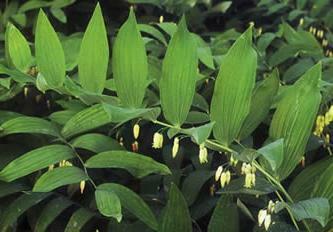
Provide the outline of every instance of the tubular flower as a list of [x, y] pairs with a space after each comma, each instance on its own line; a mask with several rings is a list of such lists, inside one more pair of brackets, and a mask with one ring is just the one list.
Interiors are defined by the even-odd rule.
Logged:
[[226, 172], [226, 184], [228, 185], [230, 183], [231, 179], [231, 174], [229, 170]]
[[162, 148], [163, 144], [163, 135], [157, 132], [155, 134], [154, 132], [153, 141], [152, 147], [156, 149]]
[[269, 229], [271, 222], [271, 215], [269, 214], [265, 217], [264, 226], [267, 232], [268, 228]]
[[316, 126], [315, 128], [314, 135], [319, 136], [321, 135], [324, 129], [325, 125], [325, 117], [323, 115], [319, 115], [316, 120]]
[[172, 157], [175, 158], [178, 152], [179, 148], [179, 139], [177, 136], [174, 140], [172, 150]]
[[259, 226], [261, 226], [265, 220], [265, 219], [267, 215], [267, 210], [259, 210], [258, 217], [258, 222]]
[[219, 166], [216, 171], [215, 174], [215, 181], [218, 181], [220, 178], [223, 171], [223, 167], [221, 166]]
[[201, 164], [209, 162], [208, 161], [208, 153], [207, 148], [203, 145], [205, 144], [200, 144], [199, 153], [199, 161]]
[[85, 181], [81, 181], [80, 184], [80, 193], [83, 194], [85, 187]]
[[226, 186], [225, 185], [227, 184], [227, 176], [226, 172], [222, 172], [220, 180], [220, 183], [222, 188]]
[[235, 159], [233, 155], [231, 155], [230, 160], [230, 165], [235, 166], [237, 165], [238, 161], [239, 160]]
[[137, 139], [139, 136], [140, 130], [140, 126], [137, 124], [135, 124], [133, 128], [133, 133], [134, 139]]

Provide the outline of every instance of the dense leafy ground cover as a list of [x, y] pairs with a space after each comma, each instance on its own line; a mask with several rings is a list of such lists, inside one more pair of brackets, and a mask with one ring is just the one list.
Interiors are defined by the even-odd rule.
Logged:
[[333, 70], [333, 4], [328, 0], [263, 0], [259, 1], [167, 0], [90, 1], [78, 0], [9, 0], [1, 2], [0, 27], [1, 52], [0, 75], [0, 231], [161, 231], [165, 232], [192, 231], [331, 231], [333, 224], [333, 169], [330, 133], [333, 119], [332, 96]]

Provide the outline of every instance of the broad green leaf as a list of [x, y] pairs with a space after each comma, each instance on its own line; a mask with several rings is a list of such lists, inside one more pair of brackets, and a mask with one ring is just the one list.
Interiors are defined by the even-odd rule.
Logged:
[[67, 17], [63, 10], [60, 8], [52, 8], [51, 6], [50, 11], [55, 18], [59, 20], [59, 21], [63, 23], [67, 23]]
[[37, 66], [39, 71], [44, 77], [49, 86], [54, 87], [61, 87], [64, 83], [66, 71], [65, 58], [62, 46], [57, 35], [48, 19], [43, 10], [40, 10], [37, 21], [35, 42], [36, 58]]
[[35, 192], [49, 192], [57, 188], [62, 186], [76, 183], [80, 183], [81, 181], [85, 181], [89, 178], [88, 177], [82, 170], [78, 168], [73, 166], [74, 167], [68, 166], [70, 167], [61, 167], [45, 172], [36, 182], [33, 188], [34, 193]]
[[119, 142], [110, 137], [106, 136], [102, 134], [90, 133], [92, 134], [85, 134], [79, 137], [78, 137], [71, 142], [72, 146], [76, 148], [79, 148], [95, 152], [95, 153], [99, 153], [111, 150], [121, 150], [125, 149], [119, 144]]
[[291, 210], [292, 213], [296, 220], [300, 221], [306, 219], [313, 219], [319, 222], [323, 228], [326, 225], [329, 219], [330, 210], [330, 206], [329, 201], [325, 198], [313, 198], [311, 199], [310, 199], [298, 202], [290, 206]]
[[61, 38], [61, 41], [64, 51], [66, 63], [66, 70], [68, 71], [72, 70], [77, 66], [78, 62], [78, 58], [83, 35], [80, 33], [75, 33], [71, 35], [66, 37]]
[[31, 207], [39, 203], [49, 196], [50, 196], [50, 193], [28, 193], [22, 195], [14, 200], [13, 202], [8, 205], [1, 216], [0, 223], [0, 231], [3, 232], [10, 231], [14, 229], [15, 228], [11, 228], [16, 221], [19, 217], [21, 215], [27, 210]]
[[267, 145], [257, 150], [258, 154], [259, 152], [269, 164], [272, 170], [274, 171], [279, 168], [283, 160], [283, 139], [280, 139]]
[[215, 122], [211, 122], [202, 126], [186, 129], [182, 129], [181, 132], [182, 132], [189, 135], [193, 137], [193, 138], [197, 144], [201, 144], [205, 142], [205, 140], [207, 140], [210, 135]]
[[35, 225], [34, 230], [36, 232], [42, 232], [47, 231], [48, 226], [66, 209], [72, 205], [72, 202], [69, 201], [62, 197], [58, 197], [50, 201], [41, 212], [41, 213]]
[[121, 205], [120, 199], [119, 198], [115, 192], [102, 189], [98, 186], [95, 192], [95, 196], [96, 204], [98, 209], [101, 214], [107, 217], [111, 217], [115, 218], [118, 222], [120, 222], [122, 218]]
[[105, 86], [109, 57], [109, 49], [107, 35], [104, 23], [102, 12], [99, 4], [98, 3], [90, 20], [81, 43], [80, 54], [79, 52], [78, 63], [79, 80], [82, 87], [87, 90], [96, 93], [102, 93]]
[[1, 124], [9, 120], [22, 116], [21, 114], [14, 112], [10, 111], [6, 111], [0, 110], [0, 124]]
[[273, 116], [269, 131], [270, 138], [274, 140], [282, 138], [284, 139], [284, 150], [282, 163], [276, 172], [276, 176], [282, 180], [286, 178], [293, 170], [303, 157], [308, 140], [312, 131], [312, 128], [318, 111], [321, 100], [320, 88], [319, 87], [319, 82], [321, 78], [321, 63], [318, 63], [310, 69], [291, 87], [287, 91], [285, 95], [279, 103], [278, 103], [276, 111]]
[[21, 116], [7, 121], [0, 126], [0, 137], [3, 136], [20, 133], [24, 133], [41, 134], [50, 135], [56, 137], [60, 136], [59, 135], [59, 131], [57, 127], [50, 122], [40, 118], [35, 117]]
[[185, 17], [183, 17], [178, 26], [177, 32], [172, 37], [167, 49], [167, 51], [163, 61], [162, 70], [162, 76], [159, 83], [160, 87], [160, 94], [162, 109], [165, 117], [169, 122], [178, 127], [182, 125], [186, 119], [188, 114], [194, 97], [198, 63], [197, 50], [197, 46], [195, 38], [188, 30], [186, 24]]
[[125, 208], [130, 212], [137, 217], [151, 228], [155, 230], [157, 229], [158, 225], [157, 221], [155, 216], [149, 207], [141, 198], [141, 197], [134, 192], [128, 188], [121, 185], [119, 184], [109, 183], [107, 184], [103, 184], [98, 186], [99, 191], [100, 190], [104, 190], [108, 191], [113, 192], [119, 197], [121, 204], [121, 206]]
[[149, 157], [139, 154], [131, 152], [123, 151], [106, 151], [108, 152], [103, 152], [96, 155], [92, 157], [86, 161], [86, 166], [89, 168], [118, 168], [125, 169], [129, 172], [134, 176], [138, 178], [141, 178], [148, 175], [152, 173], [163, 175], [167, 175], [171, 173], [167, 166], [156, 161]]
[[70, 147], [62, 145], [48, 145], [31, 151], [19, 157], [8, 164], [0, 173], [0, 180], [4, 181], [9, 182], [44, 168], [50, 165], [58, 162], [64, 160], [74, 158], [73, 151]]
[[94, 215], [95, 214], [91, 212], [86, 209], [82, 208], [79, 209], [73, 213], [69, 220], [65, 229], [65, 232], [80, 232], [83, 227]]
[[205, 65], [209, 68], [211, 69], [215, 69], [213, 57], [211, 49], [203, 39], [199, 36], [195, 34], [194, 36], [195, 36], [198, 48], [197, 49], [198, 55], [198, 59]]
[[204, 113], [196, 111], [190, 111], [185, 122], [185, 123], [194, 124], [199, 124], [206, 123], [210, 121], [210, 118], [208, 114], [206, 113]]
[[[333, 158], [329, 157], [321, 160], [307, 167], [299, 174], [294, 178], [288, 190], [289, 193], [294, 200], [297, 201], [305, 200], [311, 197], [324, 197], [330, 200], [331, 203], [333, 203], [333, 189], [328, 187], [333, 185], [333, 176], [328, 174], [333, 172]], [[316, 187], [316, 193], [314, 194], [315, 185]], [[298, 190], [302, 189], [302, 191]]]
[[112, 64], [113, 74], [115, 81], [118, 96], [123, 104], [128, 107], [141, 107], [148, 81], [148, 62], [144, 44], [139, 31], [133, 9], [131, 8], [129, 16], [127, 20], [120, 29], [115, 40], [113, 49]]
[[21, 33], [14, 25], [9, 23], [7, 26], [6, 31], [6, 39], [5, 43], [6, 49], [6, 56], [7, 62], [11, 65], [12, 65], [22, 72], [26, 72], [29, 68], [32, 62], [32, 57], [29, 45], [27, 41], [23, 35]]
[[11, 182], [9, 183], [0, 181], [0, 198], [3, 197], [7, 196], [11, 194], [19, 192], [28, 190], [29, 189], [28, 186], [25, 185], [19, 182]]
[[68, 110], [64, 110], [62, 111], [58, 111], [51, 114], [48, 117], [50, 120], [58, 124], [63, 126], [64, 125], [77, 113], [79, 113], [76, 111]]
[[150, 113], [156, 112], [157, 108], [137, 109], [133, 109], [123, 108], [115, 106], [108, 104], [96, 104], [75, 114], [65, 125], [62, 130], [62, 135], [67, 138], [99, 127], [111, 123], [123, 123], [134, 118], [142, 116], [146, 116]]
[[159, 41], [164, 45], [167, 46], [167, 43], [165, 38], [163, 34], [157, 29], [154, 26], [146, 24], [139, 24], [138, 27], [138, 29], [142, 32], [146, 33], [157, 39]]
[[249, 27], [236, 41], [223, 58], [218, 76], [216, 80], [211, 105], [211, 119], [216, 122], [213, 131], [215, 137], [221, 144], [228, 145], [239, 135], [242, 125], [250, 110], [252, 91], [255, 83], [255, 79], [257, 64], [257, 55], [255, 51], [252, 47], [252, 27]]
[[188, 206], [184, 197], [175, 184], [171, 182], [171, 185], [168, 196], [168, 201], [163, 213], [162, 220], [159, 226], [159, 232], [181, 231], [184, 232], [192, 232], [192, 223], [188, 208]]
[[243, 123], [240, 133], [239, 138], [244, 139], [248, 137], [268, 115], [269, 111], [279, 87], [279, 76], [278, 71], [276, 68], [267, 78], [258, 84], [254, 90], [252, 95], [251, 102], [250, 111]]
[[181, 190], [189, 206], [191, 206], [195, 201], [200, 192], [201, 189], [206, 182], [213, 176], [215, 172], [204, 170], [196, 170], [198, 171], [191, 172], [184, 180]]
[[236, 204], [232, 202], [232, 196], [230, 195], [221, 195], [221, 196], [215, 208], [209, 223], [208, 228], [208, 232], [235, 232], [239, 231], [239, 222], [240, 224], [238, 212]]

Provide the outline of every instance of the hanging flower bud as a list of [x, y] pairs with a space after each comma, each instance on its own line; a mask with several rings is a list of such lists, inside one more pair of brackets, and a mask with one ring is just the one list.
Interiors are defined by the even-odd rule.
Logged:
[[244, 187], [247, 188], [251, 188], [252, 186], [253, 181], [252, 180], [252, 176], [253, 178], [252, 174], [246, 174], [245, 177], [245, 182]]
[[242, 175], [244, 175], [246, 170], [246, 163], [242, 163], [241, 172]]
[[222, 172], [220, 180], [220, 183], [222, 188], [225, 187], [227, 180], [227, 176], [226, 172]]
[[205, 148], [204, 144], [200, 144], [199, 153], [199, 161], [201, 164], [209, 162], [208, 161], [208, 153], [207, 148]]
[[266, 230], [267, 231], [270, 226], [271, 222], [271, 215], [269, 214], [265, 217], [264, 226]]
[[269, 213], [274, 213], [275, 208], [275, 204], [271, 199], [268, 204], [268, 205], [267, 209]]
[[159, 23], [163, 23], [164, 22], [164, 18], [162, 14], [159, 18]]
[[71, 162], [67, 161], [65, 161], [63, 165], [65, 167], [73, 166], [73, 164]]
[[230, 160], [230, 165], [235, 166], [237, 165], [238, 161], [239, 160], [235, 159], [233, 155], [231, 155]]
[[139, 145], [137, 141], [136, 140], [133, 144], [132, 142], [132, 151], [134, 152], [138, 152], [139, 148]]
[[123, 137], [120, 137], [119, 142], [120, 145], [123, 146], [124, 146], [123, 139]]
[[230, 183], [231, 179], [231, 174], [229, 170], [226, 172], [226, 184], [228, 185]]
[[221, 166], [219, 166], [216, 171], [215, 174], [215, 181], [218, 181], [220, 178], [223, 171], [223, 167]]
[[300, 18], [299, 22], [299, 26], [302, 26], [304, 23], [304, 18]]
[[179, 139], [177, 136], [174, 140], [172, 150], [172, 157], [175, 158], [178, 152], [179, 148]]
[[54, 164], [50, 164], [52, 165], [49, 165], [48, 170], [49, 171], [53, 170], [54, 168]]
[[85, 187], [85, 181], [81, 181], [80, 184], [80, 193], [83, 194]]
[[28, 87], [24, 87], [24, 97], [27, 98], [29, 90]]
[[265, 220], [265, 219], [267, 215], [267, 210], [259, 210], [258, 217], [258, 222], [259, 226], [261, 226]]
[[133, 128], [133, 135], [135, 140], [139, 137], [140, 129], [140, 128], [139, 124], [135, 124]]
[[154, 132], [153, 141], [152, 147], [156, 149], [162, 148], [163, 144], [163, 135], [157, 132], [155, 134]]
[[256, 177], [255, 173], [253, 173], [248, 175], [251, 175], [251, 182], [252, 186], [255, 186], [256, 182]]

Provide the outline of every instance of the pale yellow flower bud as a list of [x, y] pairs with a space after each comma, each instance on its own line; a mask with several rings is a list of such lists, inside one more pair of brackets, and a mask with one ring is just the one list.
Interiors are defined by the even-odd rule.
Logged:
[[80, 184], [80, 193], [83, 194], [85, 187], [85, 181], [81, 181]]
[[172, 157], [175, 158], [178, 152], [179, 148], [179, 139], [177, 136], [174, 140], [172, 150]]
[[73, 166], [71, 162], [67, 161], [65, 161], [63, 165], [65, 167]]
[[199, 154], [199, 161], [201, 164], [209, 162], [208, 161], [208, 153], [207, 148], [205, 148], [204, 144], [202, 144], [200, 145]]
[[252, 186], [255, 186], [256, 182], [256, 175], [253, 173], [249, 175], [251, 175], [251, 182]]
[[156, 149], [162, 148], [163, 144], [163, 135], [157, 132], [155, 133], [154, 134], [153, 139], [153, 143], [152, 147]]
[[227, 180], [227, 176], [226, 172], [222, 172], [220, 180], [220, 183], [222, 188], [225, 187]]
[[49, 165], [48, 171], [50, 171], [54, 169], [54, 164], [50, 164], [52, 165]]
[[252, 174], [246, 174], [245, 177], [245, 182], [244, 187], [247, 188], [251, 188], [252, 186]]
[[242, 163], [241, 172], [242, 175], [244, 175], [246, 171], [246, 163]]
[[216, 171], [215, 174], [215, 181], [218, 181], [220, 178], [223, 171], [223, 167], [221, 166], [219, 166]]
[[300, 18], [299, 22], [299, 26], [302, 26], [304, 23], [304, 18]]
[[230, 183], [231, 179], [231, 174], [229, 170], [226, 172], [226, 184], [228, 185]]
[[268, 228], [269, 229], [271, 222], [271, 215], [269, 214], [267, 214], [266, 218], [265, 216], [264, 226], [267, 232]]
[[233, 157], [233, 155], [231, 155], [230, 160], [230, 165], [235, 166], [237, 165], [238, 161], [238, 160]]
[[259, 210], [258, 217], [258, 222], [259, 226], [261, 226], [265, 220], [265, 219], [267, 215], [267, 210]]
[[134, 139], [137, 139], [139, 136], [140, 130], [140, 126], [137, 124], [135, 124], [133, 128], [133, 133]]
[[163, 23], [164, 22], [164, 18], [162, 14], [159, 18], [159, 23]]

